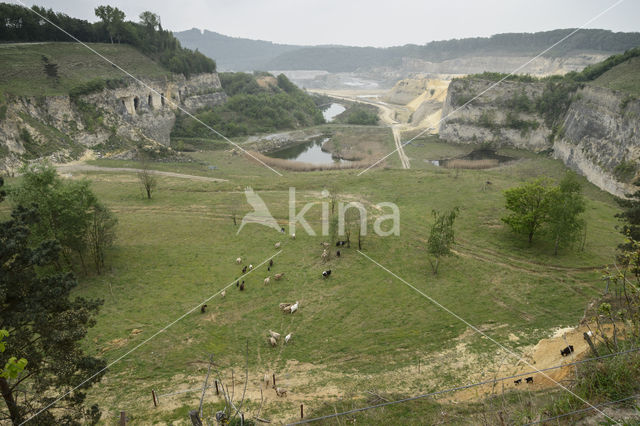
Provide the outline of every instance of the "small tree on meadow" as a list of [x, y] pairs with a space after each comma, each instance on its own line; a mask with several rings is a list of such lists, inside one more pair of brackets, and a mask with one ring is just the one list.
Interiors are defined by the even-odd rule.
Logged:
[[440, 258], [451, 254], [450, 248], [454, 241], [454, 233], [453, 226], [459, 210], [456, 206], [451, 211], [441, 213], [435, 210], [431, 211], [435, 221], [431, 228], [430, 234], [427, 243], [427, 251], [434, 259], [428, 258], [434, 275], [437, 274]]
[[147, 199], [151, 199], [154, 191], [157, 185], [157, 181], [156, 177], [152, 172], [149, 167], [148, 160], [144, 157], [142, 157], [141, 162], [141, 168], [138, 174], [138, 178], [143, 190], [146, 195]]
[[533, 180], [522, 185], [505, 191], [506, 208], [512, 212], [502, 219], [514, 232], [527, 235], [529, 244], [531, 244], [534, 236], [548, 219], [551, 199], [550, 195], [553, 190], [546, 179], [542, 178]]

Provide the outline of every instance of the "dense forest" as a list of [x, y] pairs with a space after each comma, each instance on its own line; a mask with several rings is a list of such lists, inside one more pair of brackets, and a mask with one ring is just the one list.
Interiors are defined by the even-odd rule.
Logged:
[[74, 18], [62, 13], [57, 13], [52, 10], [34, 6], [30, 9], [12, 4], [0, 3], [0, 42], [74, 41], [56, 25], [82, 42], [109, 43], [123, 43], [131, 45], [173, 72], [183, 74], [188, 78], [191, 74], [215, 72], [216, 66], [214, 61], [199, 52], [183, 48], [171, 32], [162, 28], [159, 16], [151, 12], [142, 12], [139, 22], [126, 21], [124, 12], [110, 6], [100, 6], [95, 9], [96, 16], [100, 18], [100, 22], [92, 23], [85, 20]]
[[[203, 109], [196, 114], [197, 118], [227, 136], [231, 137], [310, 126], [324, 123], [324, 119], [312, 97], [296, 86], [282, 73], [277, 78], [267, 73], [248, 74], [244, 73], [219, 73], [222, 86], [229, 97], [225, 104]], [[209, 138], [213, 135], [207, 128], [197, 121], [183, 114], [179, 114], [172, 133], [172, 139], [189, 138]]]

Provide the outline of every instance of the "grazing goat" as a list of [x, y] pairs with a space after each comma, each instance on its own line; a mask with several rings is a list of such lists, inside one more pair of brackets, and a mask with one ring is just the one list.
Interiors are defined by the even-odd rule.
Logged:
[[291, 305], [290, 310], [291, 314], [292, 314], [296, 311], [298, 310], [299, 304], [297, 300], [295, 303], [296, 304]]
[[247, 270], [247, 266], [245, 265], [242, 270], [242, 274], [245, 274]]
[[276, 393], [276, 394], [278, 397], [282, 397], [286, 396], [287, 392], [287, 390], [282, 388], [277, 387], [274, 385], [272, 386]]
[[331, 274], [331, 270], [326, 270], [322, 272], [322, 276], [325, 278], [328, 278]]
[[276, 248], [274, 249], [279, 249], [281, 245], [280, 241], [279, 243], [278, 241], [277, 243], [275, 243], [274, 247]]
[[522, 379], [516, 379], [518, 380], [514, 380], [514, 384], [517, 385], [521, 384], [522, 383]]
[[336, 247], [338, 247], [343, 246], [347, 244], [347, 241], [337, 241], [336, 243]]
[[561, 354], [563, 357], [566, 356], [570, 355], [573, 351], [574, 353], [574, 349], [573, 345], [570, 345], [561, 350]]
[[280, 231], [281, 233], [285, 233], [285, 228], [283, 227], [281, 227]]
[[341, 256], [341, 254], [340, 250], [337, 250], [336, 252], [336, 256], [339, 257]]
[[271, 260], [270, 258], [269, 267], [272, 267], [274, 263], [272, 258]]
[[263, 377], [263, 381], [266, 389], [267, 387], [268, 389], [270, 382], [271, 376], [267, 373], [265, 373]]
[[321, 258], [323, 261], [323, 262], [327, 260], [328, 259], [328, 255], [329, 255], [327, 250], [325, 249], [322, 254], [321, 257]]
[[270, 282], [270, 277], [268, 277], [264, 279], [264, 285], [268, 285]]
[[533, 383], [533, 377], [528, 377], [526, 378], [525, 379], [526, 383]]
[[275, 280], [279, 280], [286, 274], [282, 273], [277, 273], [279, 274], [275, 274], [274, 277]]
[[329, 243], [327, 242], [322, 242], [321, 244], [325, 249], [329, 248]]
[[236, 260], [236, 264], [241, 264], [242, 260], [239, 256]]
[[275, 347], [277, 343], [276, 339], [273, 337], [269, 337], [269, 342], [272, 347]]
[[235, 283], [237, 288], [239, 285], [239, 281], [235, 281], [237, 282]]
[[270, 336], [277, 340], [282, 336], [278, 333], [271, 330], [269, 330], [269, 332]]
[[221, 293], [222, 298], [225, 298], [226, 294], [226, 290], [223, 290]]
[[244, 280], [240, 285], [239, 290], [242, 291], [243, 291], [245, 287]]
[[201, 313], [205, 313], [206, 309], [209, 306], [205, 304], [201, 306]]
[[272, 270], [271, 269], [270, 265], [269, 267], [268, 265], [268, 271]]
[[285, 344], [289, 342], [292, 336], [292, 333], [290, 333], [286, 335], [285, 338]]
[[285, 312], [290, 312], [292, 304], [288, 303], [280, 303], [279, 306], [279, 308]]
[[249, 270], [252, 270], [253, 269], [253, 265], [251, 263], [249, 266]]
[[296, 234], [294, 233], [292, 234], [291, 235], [291, 239], [295, 240], [296, 236]]

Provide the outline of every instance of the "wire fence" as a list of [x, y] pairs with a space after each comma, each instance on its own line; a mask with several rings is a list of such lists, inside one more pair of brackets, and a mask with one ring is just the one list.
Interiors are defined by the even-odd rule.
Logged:
[[[548, 371], [557, 369], [586, 363], [629, 353], [640, 351], [640, 347], [636, 347], [628, 350], [591, 358], [534, 371], [493, 379], [483, 381], [424, 394], [392, 401], [367, 406], [338, 413], [313, 418], [305, 419], [293, 423], [289, 423], [288, 426], [294, 425], [305, 424], [335, 418], [392, 405], [404, 403], [426, 398], [432, 396], [458, 391], [489, 384], [493, 384], [508, 380], [530, 375], [535, 374], [540, 371]], [[577, 411], [585, 411], [594, 410], [593, 406], [586, 409]], [[626, 398], [631, 399], [632, 397]]]

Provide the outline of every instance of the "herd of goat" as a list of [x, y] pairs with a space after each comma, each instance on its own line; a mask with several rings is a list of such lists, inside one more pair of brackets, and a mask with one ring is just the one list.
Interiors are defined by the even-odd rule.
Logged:
[[[299, 309], [299, 300], [294, 303], [280, 303], [279, 307], [282, 312], [293, 314]], [[271, 347], [276, 347], [282, 334], [269, 329], [268, 333], [267, 342]], [[330, 243], [324, 242], [320, 244], [323, 248], [321, 258], [324, 263], [328, 260]], [[562, 357], [568, 356], [575, 351], [573, 345], [569, 345], [560, 351]], [[272, 387], [275, 391], [278, 397], [286, 396], [287, 390], [282, 388], [276, 387], [274, 382]], [[238, 278], [234, 284], [240, 291], [244, 291], [245, 287], [245, 281]], [[253, 264], [243, 265], [242, 272], [242, 276], [253, 269]], [[273, 274], [273, 279], [277, 281], [281, 280], [285, 276], [285, 272]], [[328, 279], [332, 272], [330, 268], [321, 272], [324, 279]], [[336, 247], [348, 246], [349, 241], [336, 241]], [[288, 333], [284, 339], [284, 343], [288, 344], [292, 338], [293, 333]], [[266, 373], [264, 377], [265, 386], [269, 388], [270, 376]], [[271, 281], [271, 276], [267, 276], [263, 281], [263, 285], [269, 285]], [[530, 376], [525, 378], [525, 383], [532, 384], [534, 379]], [[274, 266], [274, 261], [271, 259], [267, 268], [269, 272]], [[238, 266], [243, 263], [242, 258], [238, 257], [235, 262]], [[205, 313], [208, 306], [205, 304], [201, 306], [201, 313]], [[522, 383], [522, 378], [513, 381], [516, 386]], [[275, 249], [280, 249], [281, 241], [274, 244]], [[336, 257], [341, 257], [341, 250], [336, 250]], [[220, 293], [223, 298], [226, 296], [226, 289]], [[290, 238], [295, 239], [295, 234], [292, 234]], [[284, 227], [280, 231], [284, 233]]]
[[[279, 307], [282, 312], [293, 314], [299, 309], [299, 300], [294, 303], [280, 303]], [[267, 342], [271, 347], [275, 347], [280, 339], [281, 334], [270, 329], [268, 332]], [[326, 242], [321, 243], [323, 250], [321, 257], [322, 261], [327, 262], [329, 255], [328, 251], [330, 244]], [[237, 277], [235, 284], [239, 291], [245, 291], [245, 281]], [[287, 390], [282, 388], [276, 387], [274, 382], [273, 387], [278, 397], [286, 396]], [[253, 264], [242, 266], [242, 276], [253, 269]], [[330, 268], [322, 271], [321, 275], [325, 279], [329, 278], [332, 272]], [[284, 272], [273, 274], [273, 279], [278, 281], [284, 278], [285, 274]], [[349, 241], [336, 241], [336, 247], [340, 247], [349, 246]], [[290, 333], [285, 336], [284, 341], [285, 344], [289, 343], [294, 333]], [[271, 281], [272, 276], [267, 276], [263, 281], [263, 285], [269, 285]], [[267, 269], [270, 273], [274, 265], [274, 261], [270, 259]], [[242, 265], [243, 259], [239, 256], [234, 262], [238, 265]], [[208, 306], [206, 303], [201, 306], [201, 313], [205, 313]], [[282, 242], [278, 242], [274, 244], [274, 249], [280, 249]], [[219, 292], [222, 298], [226, 298], [226, 289]], [[269, 376], [265, 373], [265, 382], [268, 388], [269, 380]], [[336, 249], [336, 257], [341, 257], [341, 251]], [[290, 238], [295, 239], [295, 234], [292, 234]], [[280, 231], [284, 233], [284, 227]]]

